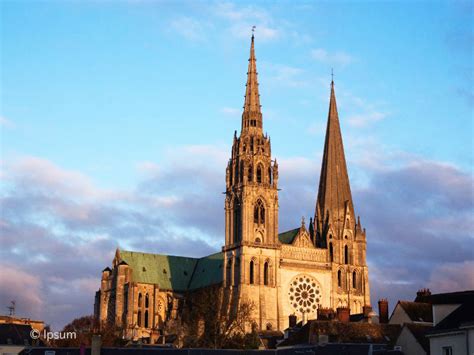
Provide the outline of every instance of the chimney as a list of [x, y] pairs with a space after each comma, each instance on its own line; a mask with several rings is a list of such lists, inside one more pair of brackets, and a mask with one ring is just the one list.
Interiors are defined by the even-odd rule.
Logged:
[[425, 297], [431, 296], [431, 292], [428, 288], [424, 288], [419, 290], [418, 289], [417, 295], [417, 299], [419, 299]]
[[289, 316], [289, 327], [291, 328], [296, 326], [297, 322], [297, 316], [293, 314]]
[[320, 307], [317, 311], [317, 319], [320, 320], [333, 320], [335, 317], [335, 313], [333, 309], [329, 308], [324, 308]]
[[379, 315], [379, 323], [382, 324], [387, 324], [389, 319], [387, 318], [389, 317], [388, 312], [388, 300], [386, 299], [381, 299], [378, 301]]
[[341, 322], [348, 323], [350, 320], [350, 308], [346, 307], [341, 307], [337, 308], [337, 319]]
[[364, 318], [368, 318], [369, 317], [369, 313], [372, 311], [372, 307], [370, 305], [367, 305], [363, 306], [363, 314]]

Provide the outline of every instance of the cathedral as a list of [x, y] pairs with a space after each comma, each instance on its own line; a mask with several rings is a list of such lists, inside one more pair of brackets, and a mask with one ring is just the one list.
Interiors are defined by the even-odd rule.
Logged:
[[240, 134], [234, 133], [231, 155], [226, 168], [225, 217], [225, 244], [220, 252], [200, 258], [155, 254], [117, 249], [111, 267], [103, 269], [100, 290], [96, 292], [94, 309], [97, 319], [122, 326], [128, 338], [149, 338], [150, 342], [155, 341], [168, 321], [177, 318], [188, 294], [211, 287], [219, 287], [230, 299], [250, 301], [254, 306], [252, 318], [259, 330], [283, 330], [288, 327], [290, 314], [296, 316], [298, 320], [316, 319], [320, 311], [344, 308], [355, 314], [370, 309], [370, 295], [366, 254], [366, 233], [355, 213], [350, 187], [336, 102], [334, 84], [332, 80], [323, 157], [314, 215], [308, 222], [307, 228], [304, 219], [293, 229], [279, 233], [278, 165], [276, 159], [272, 159], [270, 138], [264, 134], [257, 74], [254, 39], [252, 34], [245, 95]]

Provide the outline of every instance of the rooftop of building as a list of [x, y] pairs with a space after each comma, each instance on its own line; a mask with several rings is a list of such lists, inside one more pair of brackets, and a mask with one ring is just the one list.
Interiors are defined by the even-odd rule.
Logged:
[[9, 323], [0, 324], [0, 344], [7, 345], [32, 345], [33, 342], [37, 343], [41, 341], [33, 341], [30, 334], [32, 328], [30, 324], [21, 324]]
[[403, 301], [399, 301], [397, 305], [401, 306], [412, 322], [426, 322], [433, 323], [432, 305], [429, 303], [417, 302]]
[[430, 347], [429, 340], [426, 336], [426, 334], [434, 328], [430, 325], [424, 325], [420, 324], [406, 323], [403, 327], [407, 327], [410, 332], [412, 333], [416, 340], [428, 355], [430, 351]]
[[432, 304], [460, 304], [468, 302], [474, 302], [474, 290], [470, 290], [455, 292], [446, 293], [432, 294], [428, 291], [423, 294], [419, 293], [415, 299], [415, 302], [422, 302]]
[[301, 344], [314, 344], [318, 342], [318, 338], [321, 334], [327, 336], [329, 343], [365, 343], [394, 345], [402, 328], [398, 325], [378, 324], [355, 322], [325, 321], [319, 320], [310, 320], [298, 331], [294, 333], [280, 344], [282, 346], [287, 346]]
[[157, 284], [161, 289], [179, 291], [183, 292], [216, 284], [222, 282], [223, 253], [219, 252], [202, 258], [197, 258], [157, 254], [119, 250], [119, 254], [121, 262], [125, 262], [132, 270], [134, 282], [153, 284]]
[[432, 329], [428, 334], [436, 334], [448, 332], [453, 331], [453, 330], [458, 331], [463, 327], [474, 327], [474, 298], [461, 305], [451, 313]]

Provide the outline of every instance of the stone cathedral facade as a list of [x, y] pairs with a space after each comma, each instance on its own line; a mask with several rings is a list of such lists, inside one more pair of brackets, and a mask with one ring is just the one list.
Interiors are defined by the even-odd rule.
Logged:
[[194, 258], [154, 254], [117, 249], [112, 265], [103, 270], [100, 290], [96, 293], [95, 314], [98, 319], [122, 326], [128, 338], [149, 338], [151, 343], [157, 339], [166, 323], [177, 319], [189, 293], [211, 286], [220, 287], [230, 304], [238, 304], [239, 300], [251, 301], [255, 306], [253, 320], [260, 330], [283, 330], [288, 327], [288, 315], [296, 315], [299, 320], [316, 319], [319, 309], [349, 308], [352, 314], [361, 313], [364, 307], [371, 305], [366, 254], [366, 233], [354, 211], [335, 96], [334, 82], [332, 81], [323, 158], [314, 215], [308, 222], [308, 228], [303, 219], [295, 229], [279, 233], [278, 164], [276, 159], [272, 159], [270, 138], [263, 133], [263, 118], [261, 110], [254, 43], [252, 36], [245, 97], [240, 134], [234, 133], [231, 155], [226, 170], [225, 215], [225, 243], [221, 252], [201, 258]]

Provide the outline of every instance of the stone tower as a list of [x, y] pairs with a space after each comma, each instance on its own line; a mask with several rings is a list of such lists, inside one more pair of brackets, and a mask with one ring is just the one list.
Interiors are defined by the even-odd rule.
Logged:
[[[224, 276], [224, 285], [232, 299], [250, 301], [255, 305], [255, 321], [260, 329], [271, 328], [277, 321], [276, 293], [277, 263], [277, 252], [279, 247], [278, 234], [278, 164], [272, 161], [270, 140], [263, 132], [263, 125], [257, 76], [256, 61], [254, 46], [254, 36], [252, 35], [245, 96], [240, 136], [235, 131], [231, 155], [226, 171], [225, 228], [226, 241], [223, 248], [225, 269]], [[268, 319], [273, 320], [268, 324]]]
[[334, 89], [334, 82], [332, 81], [326, 134], [319, 186], [314, 221], [314, 239], [317, 247], [328, 248], [328, 260], [331, 264], [333, 273], [332, 282], [333, 295], [332, 304], [334, 308], [341, 306], [350, 306], [352, 312], [360, 312], [362, 307], [370, 304], [370, 295], [368, 279], [368, 270], [366, 262], [366, 231], [361, 227], [360, 218], [355, 219], [355, 215], [348, 175]]

